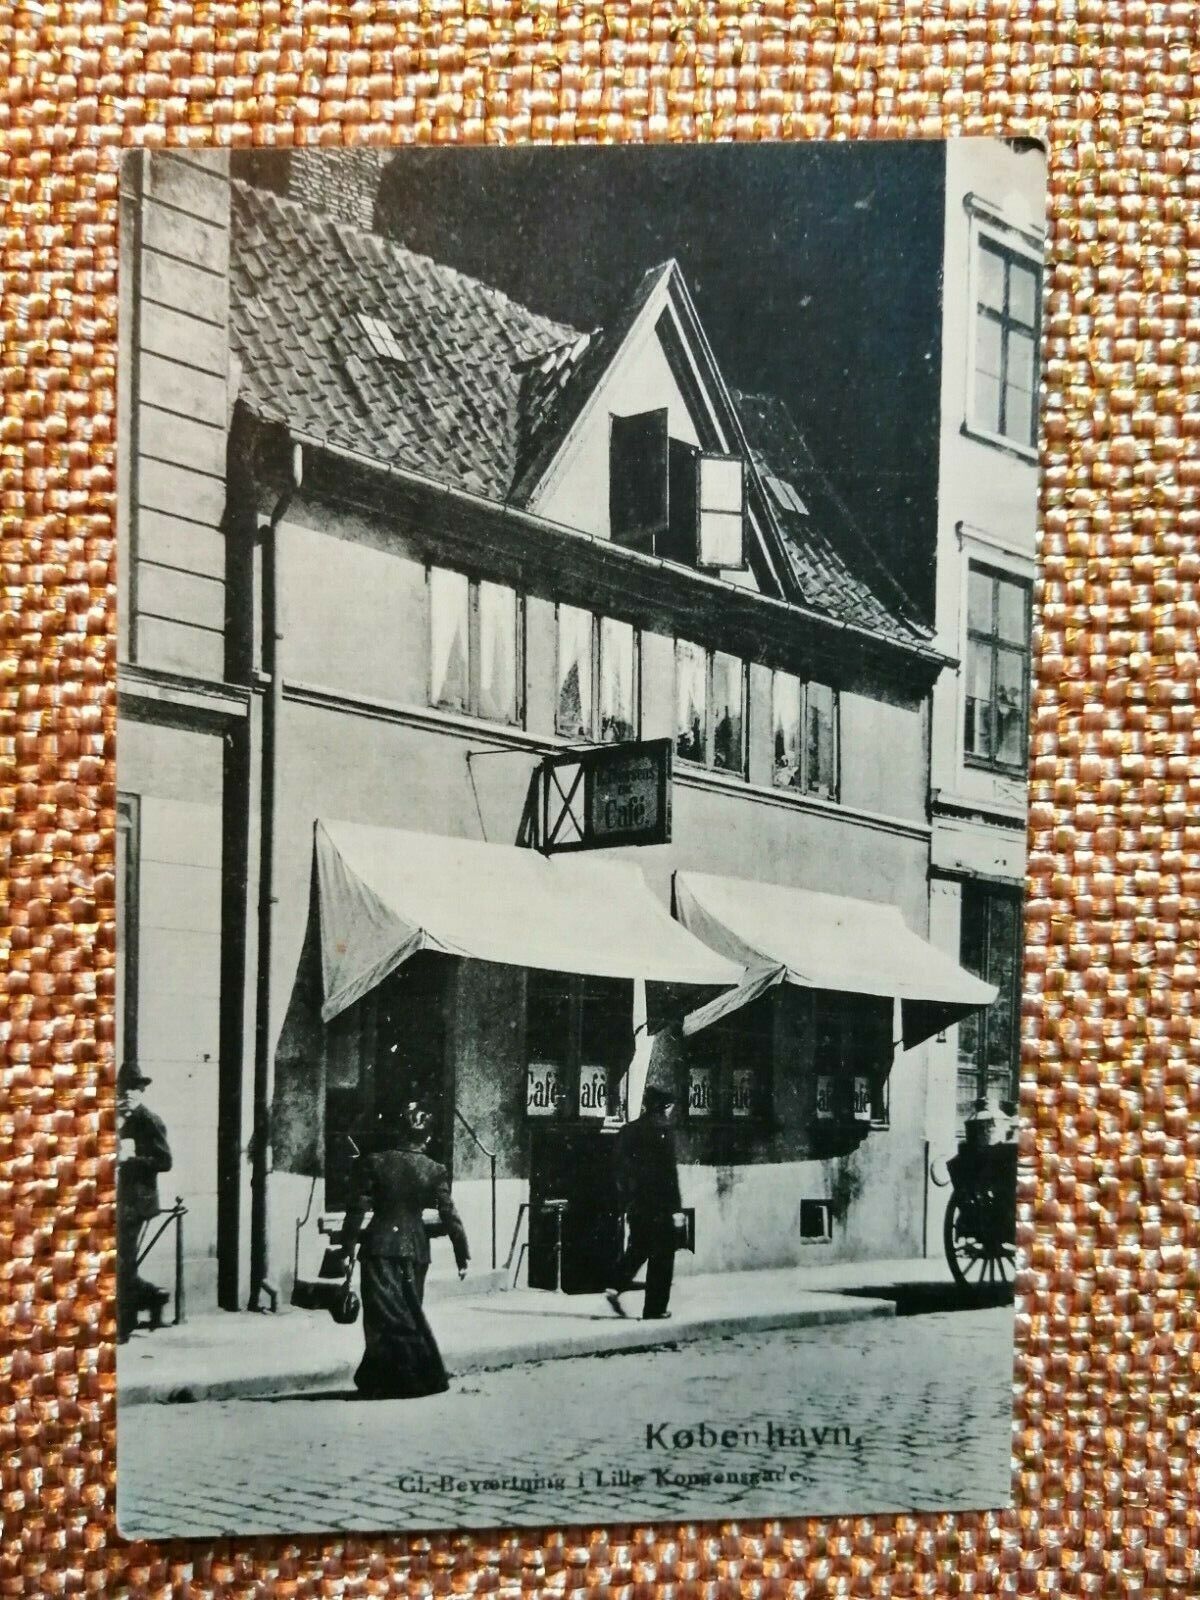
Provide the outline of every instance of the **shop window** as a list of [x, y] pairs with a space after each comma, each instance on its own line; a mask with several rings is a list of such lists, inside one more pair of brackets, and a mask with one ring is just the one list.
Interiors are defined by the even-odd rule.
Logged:
[[681, 759], [712, 768], [744, 775], [746, 760], [746, 664], [738, 658], [719, 651], [709, 651], [690, 641], [677, 639], [675, 653], [676, 675], [676, 754]]
[[668, 410], [662, 408], [632, 416], [611, 418], [610, 449], [610, 523], [613, 542], [686, 565], [720, 571], [742, 569], [745, 564], [745, 496], [743, 463], [739, 457], [704, 452], [687, 442], [670, 438]]
[[590, 742], [620, 742], [637, 738], [638, 653], [637, 636], [632, 625], [566, 605], [558, 605], [558, 645], [556, 730], [561, 737]]
[[817, 1123], [854, 1124], [886, 1129], [890, 1120], [888, 1083], [893, 1057], [893, 1001], [885, 998], [821, 992], [816, 1000], [816, 1027], [814, 1115]]
[[962, 891], [960, 960], [965, 968], [998, 988], [998, 997], [990, 1008], [971, 1013], [958, 1024], [958, 1125], [985, 1103], [1016, 1102], [1019, 1082], [1022, 925], [1022, 902], [1019, 892], [967, 882]]
[[1038, 356], [1040, 316], [1040, 270], [1030, 258], [987, 235], [977, 239], [974, 365], [971, 422], [975, 431], [1031, 450], [1036, 444], [1037, 422]]
[[968, 632], [964, 729], [964, 746], [967, 763], [1023, 776], [1027, 765], [1028, 695], [1030, 676], [1030, 584], [982, 565], [971, 562], [968, 571]]
[[608, 980], [532, 970], [527, 975], [526, 1001], [527, 1113], [530, 1118], [594, 1119], [625, 1115], [627, 1067], [632, 1056], [632, 983], [622, 980]]
[[469, 714], [490, 721], [519, 725], [523, 716], [524, 639], [522, 598], [507, 585], [469, 579], [464, 573], [431, 566], [428, 575], [430, 630], [430, 703], [437, 708]]
[[776, 672], [773, 676], [773, 719], [774, 765], [773, 780], [776, 786], [793, 788], [830, 799], [836, 799], [838, 790], [839, 741], [837, 692], [830, 686], [815, 682], [804, 682], [795, 674]]
[[770, 1001], [755, 1004], [690, 1038], [683, 1069], [687, 1075], [679, 1099], [681, 1120], [699, 1126], [710, 1123], [745, 1124], [766, 1122], [771, 1116], [772, 1008]]

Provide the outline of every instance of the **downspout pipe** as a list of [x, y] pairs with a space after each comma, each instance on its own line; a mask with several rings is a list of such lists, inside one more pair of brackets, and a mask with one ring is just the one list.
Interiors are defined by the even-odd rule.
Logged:
[[278, 1310], [279, 1292], [270, 1279], [268, 1186], [270, 1168], [272, 1063], [271, 978], [276, 887], [276, 815], [279, 780], [283, 688], [284, 642], [281, 621], [278, 529], [303, 478], [303, 453], [300, 444], [293, 444], [289, 478], [266, 524], [261, 527], [263, 558], [263, 666], [270, 680], [263, 708], [255, 1043], [251, 1161], [250, 1311]]

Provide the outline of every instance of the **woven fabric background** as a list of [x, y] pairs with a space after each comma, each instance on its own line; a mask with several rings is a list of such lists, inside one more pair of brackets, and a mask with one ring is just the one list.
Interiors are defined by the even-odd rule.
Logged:
[[[1200, 735], [1196, 728], [1200, 438], [1200, 11], [1189, 0], [562, 0], [268, 0], [10, 0], [0, 8], [0, 181], [3, 187], [3, 680], [3, 1091], [0, 1107], [2, 1595], [322, 1597], [582, 1590], [684, 1597], [1200, 1594], [1200, 1237], [1200, 1066], [1196, 924], [1200, 896]], [[323, 1540], [128, 1547], [114, 1533], [113, 1179], [113, 488], [116, 154], [122, 144], [938, 136], [965, 132], [1045, 135], [1051, 154], [1039, 691], [1035, 719], [1021, 1220], [1025, 1259], [1017, 1314], [1016, 1507], [1010, 1514], [364, 1541]]]

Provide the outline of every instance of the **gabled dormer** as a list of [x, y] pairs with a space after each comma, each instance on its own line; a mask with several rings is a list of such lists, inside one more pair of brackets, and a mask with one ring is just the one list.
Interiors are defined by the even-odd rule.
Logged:
[[677, 264], [669, 262], [645, 275], [624, 314], [592, 338], [543, 429], [539, 451], [523, 473], [518, 494], [528, 509], [548, 519], [678, 565], [707, 572], [781, 598], [792, 596], [794, 585], [768, 503], [736, 411]]

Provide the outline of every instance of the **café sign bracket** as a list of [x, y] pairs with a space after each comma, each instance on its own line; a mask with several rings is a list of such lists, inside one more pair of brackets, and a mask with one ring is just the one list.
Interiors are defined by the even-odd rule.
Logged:
[[535, 777], [536, 793], [537, 849], [547, 855], [562, 852], [669, 843], [671, 835], [672, 742], [669, 738], [585, 748], [545, 757]]

